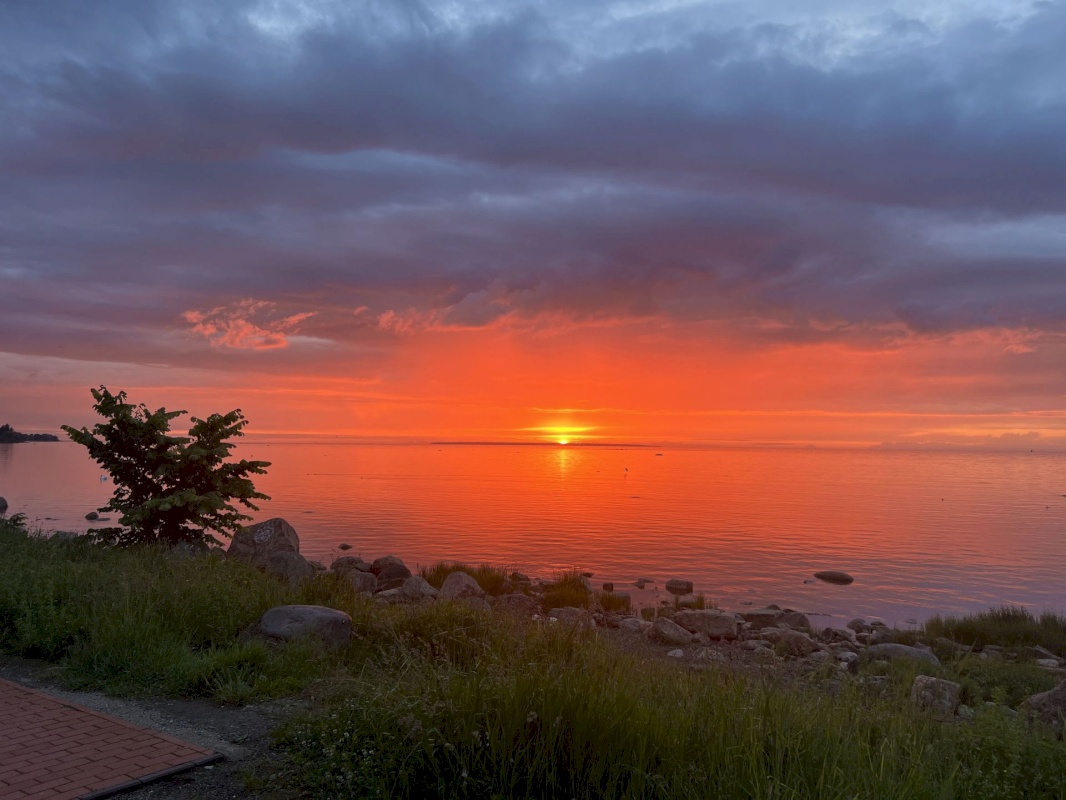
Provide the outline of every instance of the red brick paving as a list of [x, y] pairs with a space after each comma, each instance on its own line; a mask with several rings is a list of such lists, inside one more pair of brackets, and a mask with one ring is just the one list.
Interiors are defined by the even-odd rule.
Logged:
[[143, 784], [221, 758], [217, 753], [91, 710], [15, 683], [0, 679], [0, 800], [87, 800]]

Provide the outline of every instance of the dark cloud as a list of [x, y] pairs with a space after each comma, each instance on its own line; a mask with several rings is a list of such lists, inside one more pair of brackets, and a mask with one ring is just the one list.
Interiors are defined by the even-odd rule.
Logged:
[[[862, 340], [994, 328], [1061, 331], [1066, 321], [1066, 245], [1054, 238], [1039, 256], [1028, 252], [1022, 226], [991, 254], [975, 253], [939, 237], [937, 231], [1013, 219], [1050, 231], [1066, 219], [1066, 91], [1066, 3], [1043, 3], [996, 20], [960, 4], [929, 20], [908, 11], [839, 17], [839, 4], [810, 4], [811, 14], [769, 3], [623, 13], [604, 3], [545, 3], [535, 11], [486, 2], [458, 8], [428, 3], [185, 3], [110, 0], [91, 4], [8, 2], [0, 9], [0, 333], [7, 351], [49, 353], [73, 344], [81, 355], [98, 348], [124, 358], [217, 362], [227, 342], [283, 351], [294, 336], [350, 348], [420, 328], [479, 327], [565, 317], [576, 324], [625, 319], [732, 323], [739, 336], [761, 341]], [[270, 303], [271, 319], [247, 319], [245, 303]]]

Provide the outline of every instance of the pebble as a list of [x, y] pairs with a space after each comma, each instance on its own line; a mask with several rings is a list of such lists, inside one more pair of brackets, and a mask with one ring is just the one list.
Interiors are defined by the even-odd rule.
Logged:
[[681, 649], [675, 649], [668, 652], [667, 655], [668, 657], [677, 658], [682, 658], [684, 655], [684, 651]]

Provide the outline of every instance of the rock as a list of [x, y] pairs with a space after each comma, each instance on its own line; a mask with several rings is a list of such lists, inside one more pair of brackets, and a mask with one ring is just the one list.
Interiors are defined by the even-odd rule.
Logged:
[[0, 496], [0, 516], [4, 515], [9, 507], [8, 502], [4, 497]]
[[818, 632], [816, 638], [820, 641], [827, 644], [832, 644], [843, 643], [851, 645], [857, 644], [856, 638], [854, 633], [850, 631], [827, 627]]
[[778, 620], [778, 624], [787, 624], [791, 629], [813, 630], [808, 617], [803, 613], [795, 611], [790, 611], [782, 613]]
[[741, 618], [750, 623], [753, 629], [757, 629], [765, 627], [773, 627], [784, 614], [780, 609], [763, 608], [741, 612]]
[[666, 582], [665, 588], [669, 593], [679, 597], [693, 592], [693, 585], [691, 581], [676, 579], [671, 579]]
[[737, 639], [737, 619], [733, 614], [715, 610], [706, 610], [687, 610], [676, 613], [674, 621], [683, 628], [693, 633], [703, 633], [711, 638], [720, 639]]
[[367, 563], [357, 556], [344, 556], [334, 560], [330, 567], [333, 571], [339, 573], [353, 571], [359, 571], [367, 573], [371, 573], [371, 565]]
[[943, 653], [949, 654], [953, 656], [961, 656], [966, 654], [970, 648], [945, 637], [937, 637], [934, 641], [934, 645]]
[[857, 633], [864, 632], [868, 632], [869, 626], [866, 621], [860, 618], [855, 618], [848, 622], [845, 627]]
[[287, 581], [290, 585], [294, 586], [305, 580], [314, 576], [316, 571], [312, 565], [299, 553], [284, 551], [279, 551], [268, 556], [261, 564], [256, 564], [268, 573]]
[[825, 663], [833, 660], [833, 654], [827, 651], [821, 650], [814, 650], [807, 657], [810, 662], [817, 664]]
[[358, 593], [372, 594], [378, 590], [378, 578], [371, 573], [354, 570], [350, 570], [338, 573], [349, 581], [353, 589]]
[[351, 545], [347, 543], [342, 543], [338, 545], [338, 549], [342, 551], [344, 551], [352, 549], [352, 545]]
[[1040, 667], [1051, 669], [1057, 669], [1059, 666], [1059, 660], [1054, 658], [1041, 658], [1035, 660], [1035, 664]]
[[285, 641], [309, 636], [317, 638], [331, 648], [338, 648], [347, 645], [351, 637], [352, 620], [345, 612], [323, 606], [307, 605], [288, 605], [271, 608], [263, 615], [258, 624], [259, 631], [267, 637]]
[[403, 595], [401, 587], [395, 587], [377, 592], [374, 596], [375, 602], [383, 604], [399, 604], [407, 602], [407, 598]]
[[761, 639], [744, 640], [743, 647], [749, 650], [755, 651], [761, 648], [771, 648], [773, 643], [767, 640]]
[[[399, 588], [412, 574], [408, 568], [401, 563], [393, 563], [385, 566], [376, 573], [378, 581], [379, 589], [386, 590], [394, 588]], [[373, 568], [371, 571], [374, 574]]]
[[556, 619], [561, 623], [578, 627], [584, 627], [591, 628], [596, 626], [590, 613], [585, 609], [573, 607], [553, 608], [549, 613], [550, 617]]
[[70, 531], [55, 531], [50, 538], [53, 541], [72, 541], [76, 540], [80, 537], [78, 533]]
[[[388, 555], [377, 558], [371, 563], [371, 572], [380, 577], [382, 571], [389, 567], [399, 566], [406, 569], [406, 567], [401, 559], [393, 555]], [[410, 576], [410, 571], [408, 569], [407, 576]]]
[[485, 597], [472, 596], [468, 596], [460, 599], [458, 602], [462, 603], [477, 611], [485, 613], [490, 613], [492, 609]]
[[613, 582], [606, 582], [602, 584], [602, 590], [605, 592], [610, 593], [614, 591], [614, 586]]
[[227, 556], [250, 563], [263, 568], [267, 560], [275, 553], [292, 553], [299, 554], [299, 538], [294, 528], [282, 518], [273, 518], [266, 521], [240, 529], [233, 537], [227, 551]]
[[860, 658], [860, 656], [856, 653], [848, 651], [844, 651], [837, 653], [836, 658], [838, 661], [844, 664], [857, 664]]
[[707, 661], [712, 661], [720, 663], [728, 663], [728, 657], [720, 651], [714, 648], [703, 647], [695, 653], [695, 657], [700, 660]]
[[890, 659], [901, 658], [926, 662], [939, 665], [940, 661], [933, 653], [916, 647], [895, 643], [884, 643], [870, 646], [867, 651], [869, 657], [877, 659]]
[[635, 617], [627, 617], [622, 619], [617, 623], [620, 629], [635, 633], [641, 633], [652, 626], [652, 622]]
[[693, 635], [689, 632], [671, 620], [664, 617], [655, 619], [647, 631], [648, 638], [659, 643], [676, 645], [689, 644], [693, 639]]
[[510, 573], [510, 578], [512, 582], [516, 583], [530, 583], [531, 581], [530, 577], [523, 573], [517, 571]]
[[590, 572], [589, 574], [582, 573], [579, 577], [580, 582], [583, 587], [585, 591], [591, 594], [594, 590], [591, 582], [589, 579]]
[[315, 560], [308, 560], [308, 562], [311, 566], [316, 572], [325, 572], [327, 568], [325, 566], [322, 562]]
[[679, 659], [684, 657], [684, 651], [681, 649], [675, 649], [667, 652], [666, 656]]
[[1049, 658], [1057, 658], [1057, 655], [1041, 645], [1032, 645], [1024, 648], [1022, 652], [1026, 656], [1034, 659]]
[[923, 675], [917, 675], [914, 680], [911, 690], [910, 699], [920, 708], [931, 711], [942, 716], [953, 716], [958, 708], [960, 703], [961, 685], [951, 681]]
[[419, 603], [432, 601], [438, 594], [438, 590], [431, 585], [421, 576], [410, 576], [405, 580], [400, 588], [401, 595], [408, 601]]
[[807, 634], [799, 631], [780, 629], [769, 629], [764, 632], [765, 638], [776, 643], [789, 655], [796, 657], [804, 657], [822, 648]]
[[1061, 732], [1066, 721], [1066, 680], [1050, 690], [1029, 696], [1021, 704], [1020, 709], [1029, 716], [1040, 720]]
[[95, 511], [91, 511], [85, 515], [84, 519], [91, 521], [97, 521], [100, 517], [99, 513]]
[[814, 573], [814, 577], [824, 582], [839, 585], [847, 585], [854, 582], [854, 578], [847, 573], [840, 571], [828, 570]]
[[776, 654], [772, 648], [763, 646], [753, 649], [752, 654], [757, 660], [769, 663], [776, 661]]
[[437, 599], [443, 601], [452, 601], [472, 597], [484, 598], [485, 594], [484, 590], [478, 585], [475, 579], [465, 572], [457, 571], [448, 575], [438, 592]]
[[519, 593], [513, 593], [496, 597], [493, 603], [494, 610], [516, 617], [530, 618], [540, 611], [540, 605], [536, 599], [527, 595]]

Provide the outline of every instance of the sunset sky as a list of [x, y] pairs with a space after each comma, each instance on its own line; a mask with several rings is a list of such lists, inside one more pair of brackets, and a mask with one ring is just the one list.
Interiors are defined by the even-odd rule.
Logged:
[[414, 439], [953, 445], [1066, 449], [1066, 2], [791, 0], [463, 0], [301, 1], [16, 0], [0, 4], [0, 420], [28, 432], [92, 423], [90, 385], [126, 390], [132, 399], [203, 414], [241, 407], [256, 433]]

